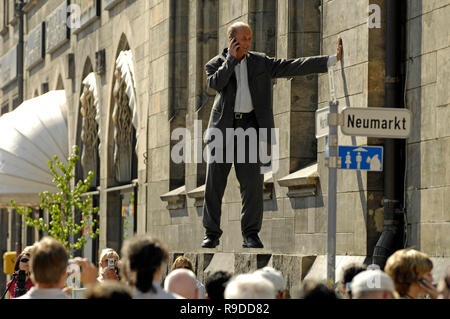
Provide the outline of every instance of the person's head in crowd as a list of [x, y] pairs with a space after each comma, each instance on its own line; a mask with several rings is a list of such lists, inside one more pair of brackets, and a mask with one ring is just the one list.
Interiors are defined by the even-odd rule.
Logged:
[[248, 274], [241, 274], [236, 276], [229, 281], [225, 289], [224, 295], [226, 299], [275, 299], [275, 290], [273, 284], [268, 280], [257, 274], [252, 273]]
[[342, 284], [341, 288], [348, 298], [352, 299], [351, 283], [354, 277], [358, 274], [366, 270], [367, 269], [366, 265], [362, 264], [360, 264], [352, 263], [344, 268], [343, 273], [342, 280]]
[[171, 293], [176, 294], [183, 297], [187, 299], [199, 299], [199, 289], [196, 283], [196, 278], [193, 272], [188, 269], [180, 268], [174, 270], [169, 273], [165, 279], [164, 286], [164, 290]]
[[450, 299], [450, 265], [449, 265], [446, 270], [446, 271], [442, 277], [438, 284], [437, 291], [438, 289], [438, 299]]
[[[30, 262], [31, 256], [32, 246], [27, 246], [18, 256], [16, 259], [14, 269], [14, 273], [16, 277], [7, 283], [6, 286], [9, 287], [9, 298], [11, 299], [16, 298], [16, 288], [18, 288], [18, 284], [19, 278], [19, 272], [22, 271], [25, 273], [24, 281], [25, 279], [25, 288], [28, 292], [34, 285], [31, 279], [30, 274], [31, 276]], [[22, 283], [19, 284], [21, 287]]]
[[[99, 259], [99, 272], [98, 281], [111, 280], [119, 280], [118, 271], [119, 256], [117, 252], [113, 249], [109, 248], [104, 248], [101, 252]], [[110, 267], [109, 265], [111, 259], [114, 260], [114, 268]]]
[[397, 251], [388, 258], [385, 267], [385, 271], [390, 277], [393, 280], [396, 292], [403, 298], [410, 298], [415, 299], [428, 294], [434, 294], [432, 285], [433, 279], [431, 272], [433, 264], [427, 254], [413, 249], [402, 249]]
[[207, 299], [216, 300], [224, 300], [224, 293], [226, 285], [232, 276], [232, 274], [228, 272], [224, 271], [217, 271], [211, 275], [206, 279], [205, 286], [207, 295], [206, 296]]
[[15, 265], [14, 268], [14, 272], [17, 272], [21, 270], [25, 271], [27, 276], [31, 275], [30, 274], [30, 263], [31, 253], [33, 246], [26, 246], [16, 259]]
[[390, 277], [382, 271], [378, 269], [379, 270], [368, 270], [361, 272], [354, 277], [351, 283], [352, 299], [394, 299], [394, 285]]
[[168, 253], [166, 249], [159, 240], [147, 235], [136, 236], [125, 241], [121, 251], [122, 259], [119, 264], [121, 273], [127, 283], [137, 288], [140, 292], [145, 293], [149, 292], [156, 293], [156, 289], [155, 284], [161, 282], [162, 273], [161, 272], [162, 264], [168, 262]]
[[190, 259], [184, 256], [178, 256], [173, 263], [171, 267], [171, 271], [182, 268], [192, 270], [190, 271], [194, 271], [193, 266], [193, 265]]
[[31, 277], [35, 285], [39, 288], [56, 288], [63, 289], [67, 278], [66, 270], [68, 265], [69, 255], [65, 247], [57, 240], [51, 237], [45, 237], [33, 246], [31, 257]]
[[256, 270], [255, 273], [260, 275], [271, 282], [274, 286], [275, 290], [276, 299], [286, 299], [286, 296], [287, 292], [285, 288], [285, 281], [281, 272], [271, 267], [264, 267], [264, 268]]
[[86, 292], [85, 297], [87, 299], [105, 300], [110, 299], [115, 299], [128, 300], [132, 299], [132, 289], [127, 285], [118, 281], [114, 281], [108, 280], [101, 283], [97, 283], [89, 287]]
[[299, 299], [314, 299], [329, 300], [333, 300], [338, 299], [335, 291], [331, 288], [325, 283], [320, 281], [314, 280], [306, 280], [302, 282], [299, 293]]

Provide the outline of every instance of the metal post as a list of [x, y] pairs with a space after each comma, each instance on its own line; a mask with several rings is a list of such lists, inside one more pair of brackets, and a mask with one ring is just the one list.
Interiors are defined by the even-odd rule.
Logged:
[[331, 66], [328, 71], [330, 96], [328, 122], [329, 127], [328, 146], [329, 150], [328, 169], [328, 196], [327, 205], [328, 209], [327, 226], [327, 279], [333, 286], [335, 282], [335, 270], [336, 248], [336, 207], [337, 179], [338, 155], [338, 102], [336, 99], [334, 81], [334, 70]]
[[[336, 199], [337, 187], [338, 143], [337, 145], [338, 137], [337, 123], [329, 122], [329, 154], [328, 177], [328, 214], [327, 237], [327, 280], [334, 285], [335, 281], [335, 270], [336, 248]], [[329, 119], [334, 117], [336, 118], [338, 114], [338, 102], [329, 101], [329, 105], [330, 115]]]

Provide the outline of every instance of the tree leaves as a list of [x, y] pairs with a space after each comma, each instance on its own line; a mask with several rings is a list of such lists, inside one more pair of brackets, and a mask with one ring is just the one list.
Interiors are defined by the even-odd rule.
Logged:
[[[95, 175], [91, 170], [84, 181], [80, 180], [74, 184], [73, 189], [71, 185], [75, 177], [74, 170], [76, 164], [79, 158], [78, 154], [79, 146], [74, 146], [73, 151], [68, 160], [68, 164], [66, 165], [60, 161], [57, 156], [53, 156], [52, 160], [47, 163], [53, 176], [52, 181], [60, 192], [52, 193], [45, 191], [39, 194], [41, 201], [40, 208], [48, 212], [50, 221], [46, 223], [43, 218], [36, 218], [32, 216], [33, 210], [28, 207], [17, 207], [17, 203], [11, 198], [11, 203], [18, 214], [24, 216], [26, 225], [47, 233], [59, 241], [71, 252], [72, 249], [81, 250], [90, 238], [94, 239], [99, 236], [100, 230], [92, 231], [98, 223], [96, 217], [99, 207], [92, 207], [92, 195], [82, 196], [89, 190], [89, 186]], [[78, 225], [75, 220], [75, 212], [81, 212], [81, 221]], [[84, 233], [75, 242], [71, 242], [71, 237], [80, 233]]]

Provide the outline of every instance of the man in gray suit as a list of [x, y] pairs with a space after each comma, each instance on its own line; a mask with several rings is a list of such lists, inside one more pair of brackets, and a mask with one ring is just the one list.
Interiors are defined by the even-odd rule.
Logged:
[[[324, 73], [342, 57], [342, 41], [338, 40], [337, 55], [301, 58], [289, 60], [270, 58], [263, 53], [251, 52], [252, 32], [248, 24], [241, 22], [236, 22], [228, 28], [229, 47], [224, 49], [222, 53], [210, 60], [206, 65], [207, 82], [209, 87], [217, 91], [209, 121], [208, 131], [222, 132], [221, 148], [216, 145], [209, 152], [213, 160], [208, 159], [203, 216], [203, 225], [207, 232], [201, 245], [205, 248], [213, 248], [217, 246], [222, 232], [220, 228], [221, 206], [229, 172], [234, 161], [236, 174], [239, 182], [242, 202], [241, 227], [244, 248], [264, 248], [258, 235], [261, 229], [263, 216], [263, 175], [261, 171], [261, 162], [258, 155], [259, 149], [258, 143], [247, 143], [233, 135], [230, 139], [229, 129], [253, 130], [257, 133], [258, 139], [265, 140], [270, 145], [276, 142], [271, 139], [271, 129], [275, 128], [272, 106], [272, 78], [290, 77], [315, 73]], [[208, 132], [206, 138], [207, 145], [216, 144], [218, 137]], [[245, 160], [241, 162], [238, 152], [244, 150]], [[224, 156], [232, 151], [231, 161]], [[256, 161], [252, 160], [253, 156], [258, 157]], [[261, 129], [266, 130], [265, 134]]]

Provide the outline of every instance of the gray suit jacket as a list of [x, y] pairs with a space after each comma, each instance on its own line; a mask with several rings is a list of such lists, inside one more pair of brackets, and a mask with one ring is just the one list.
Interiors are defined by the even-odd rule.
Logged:
[[[247, 65], [249, 86], [253, 105], [259, 128], [265, 128], [269, 129], [274, 128], [274, 121], [272, 105], [272, 78], [290, 77], [315, 73], [323, 73], [327, 72], [327, 68], [328, 56], [324, 56], [308, 57], [288, 60], [284, 59], [278, 59], [267, 57], [264, 53], [252, 52], [247, 53]], [[220, 130], [225, 137], [226, 128], [233, 128], [235, 97], [236, 99], [237, 82], [234, 69], [238, 62], [237, 58], [227, 54], [229, 48], [225, 48], [222, 53], [210, 60], [206, 65], [207, 83], [209, 87], [217, 91], [213, 105], [209, 121], [208, 128], [216, 128]], [[205, 138], [206, 143], [211, 142], [211, 135], [207, 134]], [[276, 141], [271, 141], [269, 131], [267, 143], [273, 143]]]

